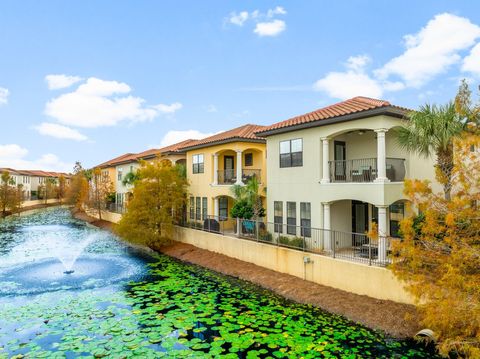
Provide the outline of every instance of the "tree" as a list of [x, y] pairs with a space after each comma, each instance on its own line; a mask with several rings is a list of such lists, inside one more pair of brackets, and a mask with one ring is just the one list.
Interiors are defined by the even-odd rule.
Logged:
[[70, 185], [67, 190], [66, 195], [66, 202], [74, 206], [76, 210], [81, 210], [86, 202], [88, 198], [89, 188], [89, 183], [87, 177], [87, 171], [83, 169], [81, 163], [77, 161], [74, 167], [74, 173], [72, 177]]
[[95, 168], [92, 172], [92, 183], [90, 196], [89, 203], [90, 201], [90, 206], [96, 209], [100, 220], [102, 219], [102, 211], [104, 206], [107, 201], [108, 196], [114, 191], [113, 184], [110, 180], [108, 174], [106, 175], [103, 174], [100, 168]]
[[1, 175], [0, 180], [0, 206], [2, 217], [6, 216], [8, 211], [15, 212], [19, 210], [21, 206], [22, 202], [22, 187], [15, 187], [15, 182], [13, 178], [8, 171], [4, 171]]
[[[456, 111], [464, 121], [470, 125], [466, 130], [472, 131], [472, 129], [478, 129], [480, 125], [480, 101], [474, 105], [472, 101], [471, 95], [471, 91], [466, 80], [462, 80], [462, 81], [455, 99], [455, 107]], [[479, 88], [480, 91], [480, 85]]]
[[122, 183], [124, 186], [131, 185], [133, 186], [135, 182], [139, 179], [137, 172], [131, 172], [133, 171], [129, 172], [123, 177]]
[[446, 200], [450, 198], [452, 172], [453, 166], [453, 140], [460, 135], [464, 128], [464, 123], [457, 112], [453, 103], [448, 103], [447, 105], [439, 106], [426, 104], [420, 107], [419, 111], [414, 111], [409, 114], [404, 126], [397, 130], [397, 139], [400, 145], [406, 150], [417, 153], [425, 157], [436, 156], [436, 166], [437, 177], [443, 188]]
[[145, 244], [154, 248], [167, 242], [171, 239], [176, 218], [181, 215], [186, 204], [188, 183], [186, 179], [182, 177], [181, 172], [178, 167], [172, 167], [169, 161], [153, 161], [153, 163], [141, 162], [141, 166], [137, 172], [139, 178], [134, 184], [132, 200], [128, 203], [128, 209], [116, 227], [116, 232], [127, 240], [137, 243]]
[[416, 297], [422, 324], [434, 331], [437, 336], [441, 352], [446, 355], [454, 351], [461, 356], [476, 358], [480, 357], [480, 134], [473, 131], [453, 140], [454, 153], [454, 165], [451, 172], [451, 192], [449, 198], [433, 192], [428, 181], [407, 180], [405, 184], [405, 193], [421, 214], [420, 221], [418, 216], [409, 217], [401, 222], [402, 241], [393, 246], [394, 261], [391, 267], [395, 275], [406, 281], [408, 290]]
[[258, 219], [265, 216], [265, 210], [262, 205], [260, 194], [260, 186], [257, 177], [250, 178], [245, 185], [234, 185], [232, 188], [232, 193], [234, 196], [235, 202], [230, 212], [231, 216], [235, 218], [250, 219]]
[[60, 175], [58, 179], [57, 193], [57, 197], [61, 204], [65, 197], [67, 190], [66, 181], [65, 176], [61, 175]]
[[43, 192], [43, 198], [46, 204], [48, 203], [48, 199], [51, 198], [55, 197], [57, 189], [56, 179], [52, 178], [47, 178], [45, 182], [45, 185], [41, 187], [41, 188]]

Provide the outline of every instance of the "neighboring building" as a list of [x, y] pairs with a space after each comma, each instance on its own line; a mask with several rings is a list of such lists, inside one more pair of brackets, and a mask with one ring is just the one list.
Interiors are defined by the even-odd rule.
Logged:
[[126, 175], [130, 172], [136, 172], [140, 166], [140, 161], [143, 160], [148, 161], [168, 159], [173, 165], [178, 164], [185, 163], [185, 152], [179, 148], [181, 147], [195, 142], [195, 140], [186, 140], [181, 142], [158, 149], [151, 149], [138, 153], [128, 153], [120, 156], [96, 166], [102, 170], [103, 175], [108, 176], [112, 183], [113, 183], [116, 194], [116, 205], [124, 206], [128, 201], [131, 195], [133, 188], [132, 184], [123, 184]]
[[49, 172], [38, 170], [17, 170], [9, 168], [0, 168], [0, 173], [6, 170], [10, 173], [16, 186], [22, 186], [23, 198], [25, 200], [38, 199], [38, 189], [46, 184], [47, 179], [53, 179], [55, 184], [58, 185], [60, 176], [64, 176], [66, 180], [66, 184], [69, 185], [70, 176], [69, 174], [56, 172]]
[[214, 135], [185, 146], [180, 149], [186, 152], [187, 162], [187, 177], [190, 183], [189, 208], [189, 220], [203, 221], [209, 216], [215, 216], [215, 220], [222, 220], [231, 217], [229, 213], [233, 203], [232, 185], [237, 184], [244, 184], [249, 178], [256, 176], [261, 184], [261, 194], [265, 195], [264, 189], [266, 182], [266, 152], [265, 139], [256, 135], [255, 132], [262, 130], [263, 126], [249, 124], [231, 130]]
[[397, 236], [399, 222], [405, 214], [405, 198], [403, 192], [403, 182], [404, 178], [434, 179], [433, 160], [419, 157], [400, 148], [396, 141], [394, 129], [402, 125], [407, 109], [392, 105], [386, 101], [360, 97], [356, 97], [339, 103], [265, 127], [256, 134], [267, 139], [268, 197], [268, 222], [275, 223], [275, 231], [294, 236], [312, 236], [310, 228], [324, 229], [323, 236], [317, 236], [312, 244], [330, 251], [332, 246], [345, 247], [355, 246], [357, 238], [364, 238], [363, 234], [371, 228], [371, 222], [377, 222], [381, 238], [378, 250], [378, 260], [385, 260], [387, 250], [385, 236]]

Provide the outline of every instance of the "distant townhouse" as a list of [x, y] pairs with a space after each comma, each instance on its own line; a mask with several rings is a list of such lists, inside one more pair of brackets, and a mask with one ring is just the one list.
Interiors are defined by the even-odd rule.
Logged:
[[409, 110], [393, 105], [386, 101], [362, 97], [355, 97], [266, 127], [256, 132], [257, 136], [266, 137], [267, 156], [268, 221], [274, 223], [275, 231], [290, 236], [314, 237], [311, 228], [322, 228], [321, 236], [313, 238], [310, 244], [328, 251], [332, 249], [353, 248], [361, 255], [365, 239], [364, 233], [371, 229], [372, 223], [377, 223], [380, 237], [378, 248], [373, 255], [380, 261], [385, 261], [388, 248], [387, 236], [398, 236], [399, 224], [406, 211], [403, 182], [405, 178], [434, 179], [433, 160], [419, 157], [403, 150], [397, 143], [394, 129], [400, 126]]
[[255, 134], [256, 131], [262, 130], [263, 126], [248, 124], [243, 126], [202, 139], [180, 148], [186, 152], [187, 164], [187, 177], [190, 183], [189, 208], [189, 220], [203, 222], [208, 216], [212, 216], [215, 220], [220, 221], [226, 220], [234, 203], [232, 188], [234, 184], [244, 185], [250, 178], [255, 176], [261, 184], [261, 193], [264, 203], [266, 202], [264, 190], [267, 178], [266, 167], [266, 152], [265, 139]]
[[102, 170], [102, 175], [107, 176], [113, 184], [116, 195], [116, 204], [120, 206], [124, 206], [130, 198], [133, 190], [133, 185], [128, 183], [124, 183], [125, 177], [130, 172], [135, 173], [140, 166], [140, 161], [166, 160], [170, 161], [172, 165], [179, 164], [185, 164], [185, 152], [180, 149], [182, 146], [190, 144], [194, 142], [194, 140], [186, 140], [181, 142], [158, 149], [151, 149], [138, 153], [127, 153], [96, 166]]

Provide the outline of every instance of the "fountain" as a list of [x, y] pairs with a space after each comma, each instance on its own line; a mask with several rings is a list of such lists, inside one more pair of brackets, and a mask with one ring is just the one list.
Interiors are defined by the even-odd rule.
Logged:
[[79, 242], [73, 243], [69, 241], [64, 240], [54, 251], [55, 255], [60, 261], [63, 265], [65, 270], [62, 272], [65, 274], [73, 274], [75, 271], [72, 269], [79, 256], [83, 253], [84, 249], [92, 242], [99, 239], [100, 235], [99, 233], [89, 234], [85, 240]]

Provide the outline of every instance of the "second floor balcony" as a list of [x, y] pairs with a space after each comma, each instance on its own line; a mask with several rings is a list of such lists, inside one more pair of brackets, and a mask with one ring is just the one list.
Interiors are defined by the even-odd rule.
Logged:
[[[354, 182], [358, 183], [365, 182], [374, 182], [378, 176], [378, 162], [377, 158], [363, 158], [365, 159], [339, 160], [329, 161], [329, 170], [330, 182]], [[405, 178], [405, 159], [399, 158], [388, 158], [387, 156], [385, 170], [387, 179], [392, 182], [402, 182]]]
[[[229, 185], [238, 184], [240, 181], [237, 181], [237, 169], [228, 169], [226, 170], [218, 170], [216, 175], [217, 179], [217, 183], [220, 185]], [[250, 179], [255, 177], [261, 183], [261, 169], [242, 169], [241, 173], [241, 183], [247, 183]]]

